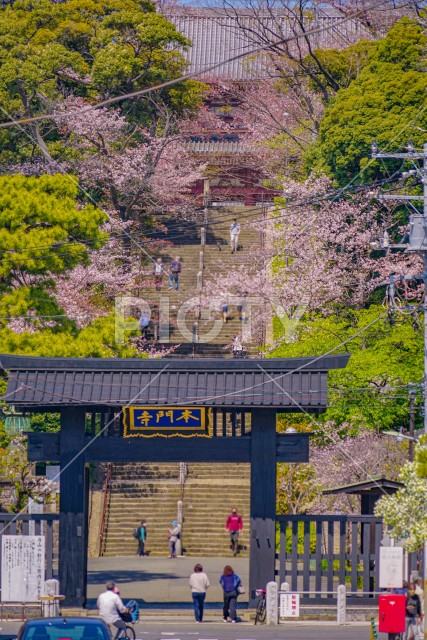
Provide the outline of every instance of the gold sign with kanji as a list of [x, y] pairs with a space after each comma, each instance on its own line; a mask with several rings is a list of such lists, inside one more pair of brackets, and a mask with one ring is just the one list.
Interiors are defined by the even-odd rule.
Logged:
[[125, 407], [124, 416], [124, 437], [210, 437], [209, 428], [209, 417], [206, 408], [202, 407], [150, 406]]

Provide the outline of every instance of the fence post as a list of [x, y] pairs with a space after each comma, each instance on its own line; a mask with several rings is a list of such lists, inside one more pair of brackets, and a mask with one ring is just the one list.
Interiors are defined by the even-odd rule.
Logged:
[[202, 275], [203, 277], [202, 271], [199, 271], [197, 274], [197, 291], [201, 291], [202, 289]]
[[275, 581], [267, 582], [266, 591], [266, 625], [278, 625], [278, 590], [277, 585]]
[[290, 586], [288, 582], [282, 582], [280, 587], [280, 591], [287, 592], [291, 591], [290, 590]]
[[205, 227], [201, 227], [201, 244], [203, 247], [206, 243], [206, 229]]
[[199, 270], [202, 271], [204, 267], [204, 253], [205, 252], [201, 251], [199, 253]]
[[197, 343], [199, 342], [198, 329], [198, 323], [196, 322], [194, 322], [192, 326], [192, 343]]
[[180, 527], [181, 531], [180, 536], [177, 540], [175, 544], [176, 553], [177, 557], [182, 555], [182, 540], [181, 542], [182, 534], [183, 511], [183, 502], [182, 500], [178, 500], [177, 505], [177, 515], [178, 523]]
[[346, 589], [345, 585], [339, 585], [337, 589], [337, 625], [346, 625]]

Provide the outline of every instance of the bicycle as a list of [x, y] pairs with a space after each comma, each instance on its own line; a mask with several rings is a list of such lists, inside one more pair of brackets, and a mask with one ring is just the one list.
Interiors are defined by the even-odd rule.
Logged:
[[255, 621], [255, 625], [259, 623], [262, 624], [266, 621], [266, 590], [260, 589], [255, 589], [255, 593], [259, 598], [256, 609]]
[[[125, 628], [122, 635], [120, 635], [120, 639], [125, 638], [128, 640], [136, 640], [136, 633], [132, 623], [126, 623]], [[111, 640], [114, 640], [117, 632], [117, 628], [112, 625], [108, 625], [109, 630], [110, 632]]]

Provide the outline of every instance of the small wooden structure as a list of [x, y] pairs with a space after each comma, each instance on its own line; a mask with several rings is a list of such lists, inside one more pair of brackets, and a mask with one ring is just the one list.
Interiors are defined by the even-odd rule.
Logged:
[[385, 476], [375, 476], [368, 480], [329, 489], [323, 491], [323, 495], [336, 495], [340, 494], [361, 495], [361, 515], [374, 515], [374, 511], [375, 505], [379, 498], [385, 495], [391, 495], [395, 493], [404, 486], [403, 483], [385, 478]]

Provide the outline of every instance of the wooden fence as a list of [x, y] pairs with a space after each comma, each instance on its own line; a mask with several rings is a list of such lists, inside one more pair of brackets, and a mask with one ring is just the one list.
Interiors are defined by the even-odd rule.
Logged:
[[383, 532], [382, 520], [372, 516], [320, 515], [285, 515], [276, 517], [280, 543], [277, 572], [280, 578], [280, 583], [287, 582], [291, 591], [301, 592], [301, 603], [321, 604], [334, 603], [336, 599], [336, 591], [339, 584], [345, 585], [349, 594], [347, 600], [348, 604], [373, 604], [376, 600], [376, 594], [379, 590], [378, 586], [379, 570], [379, 550]]

